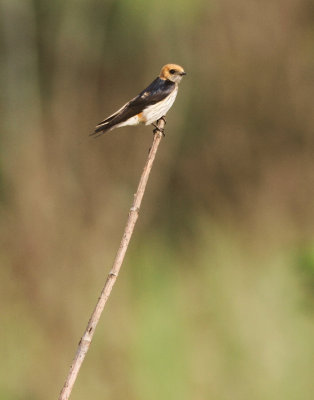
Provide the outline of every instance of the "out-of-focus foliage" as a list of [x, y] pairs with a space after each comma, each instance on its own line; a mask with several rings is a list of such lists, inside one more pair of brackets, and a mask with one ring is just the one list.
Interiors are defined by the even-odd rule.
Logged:
[[134, 399], [245, 399], [308, 400], [314, 391], [313, 382], [314, 328], [313, 323], [314, 241], [314, 8], [311, 0], [202, 0], [144, 1], [56, 0], [0, 0], [0, 207], [1, 263], [0, 318], [1, 328], [0, 399], [7, 400], [57, 398], [78, 342], [115, 254], [135, 188], [153, 137], [150, 127], [124, 128], [93, 141], [88, 135], [96, 124], [148, 85], [166, 62], [182, 63], [188, 74], [181, 84], [177, 101], [168, 115], [167, 134], [160, 147], [137, 226], [123, 269], [106, 309], [73, 394], [73, 399], [97, 398]]

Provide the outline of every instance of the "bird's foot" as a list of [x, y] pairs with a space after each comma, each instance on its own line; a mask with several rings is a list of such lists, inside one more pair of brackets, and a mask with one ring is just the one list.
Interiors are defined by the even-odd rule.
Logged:
[[157, 132], [161, 132], [164, 138], [165, 136], [164, 128], [160, 128], [154, 124], [151, 124], [156, 128], [153, 130], [153, 134], [156, 134]]
[[166, 121], [164, 116], [162, 117], [157, 121], [157, 125], [153, 123], [151, 124], [156, 128], [153, 130], [153, 134], [156, 134], [157, 132], [161, 132], [164, 138], [165, 136], [164, 128], [160, 128], [158, 125], [158, 121], [162, 119], [164, 122], [165, 125], [166, 123]]

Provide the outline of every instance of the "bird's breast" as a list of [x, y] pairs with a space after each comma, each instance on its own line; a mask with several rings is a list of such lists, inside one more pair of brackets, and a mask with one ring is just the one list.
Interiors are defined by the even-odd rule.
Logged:
[[145, 124], [147, 125], [153, 123], [166, 114], [173, 104], [177, 95], [178, 88], [176, 86], [175, 89], [166, 97], [162, 100], [154, 104], [149, 106], [143, 110], [142, 115], [143, 120], [145, 120]]

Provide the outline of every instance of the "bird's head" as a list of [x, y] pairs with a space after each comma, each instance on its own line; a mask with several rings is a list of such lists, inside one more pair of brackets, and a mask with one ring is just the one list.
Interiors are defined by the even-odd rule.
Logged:
[[166, 65], [162, 67], [160, 74], [160, 78], [164, 80], [168, 80], [173, 82], [175, 83], [179, 83], [184, 75], [186, 75], [184, 69], [180, 66], [176, 64], [166, 64]]

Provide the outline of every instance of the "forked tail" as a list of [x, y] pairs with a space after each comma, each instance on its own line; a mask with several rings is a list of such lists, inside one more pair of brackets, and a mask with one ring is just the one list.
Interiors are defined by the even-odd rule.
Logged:
[[97, 124], [94, 131], [89, 135], [92, 136], [97, 137], [107, 132], [108, 132], [115, 127], [116, 123], [113, 122], [114, 118], [115, 118], [116, 114], [115, 114], [111, 116]]

